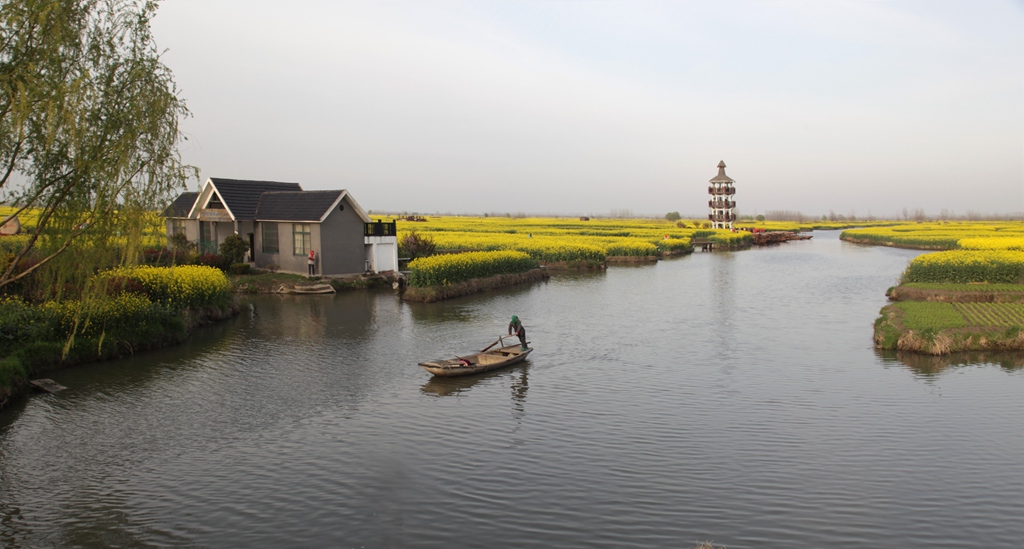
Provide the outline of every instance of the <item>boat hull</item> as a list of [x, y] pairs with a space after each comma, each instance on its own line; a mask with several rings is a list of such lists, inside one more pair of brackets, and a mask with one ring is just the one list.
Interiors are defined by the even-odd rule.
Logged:
[[[444, 377], [464, 376], [486, 372], [509, 366], [521, 362], [533, 351], [531, 347], [523, 351], [519, 345], [511, 345], [494, 350], [450, 359], [443, 359], [418, 363], [422, 368], [435, 376]], [[460, 360], [470, 361], [469, 365], [462, 364]]]

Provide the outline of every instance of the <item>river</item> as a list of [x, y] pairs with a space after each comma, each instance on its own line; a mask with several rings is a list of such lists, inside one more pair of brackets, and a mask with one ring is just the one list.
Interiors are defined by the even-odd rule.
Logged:
[[[1019, 548], [1024, 538], [1024, 375], [1016, 357], [917, 361], [877, 352], [872, 347], [872, 323], [905, 263], [920, 252], [847, 244], [834, 232], [817, 232], [812, 240], [738, 252], [698, 253], [652, 265], [610, 268], [604, 273], [555, 275], [547, 282], [433, 304], [403, 304], [390, 291], [348, 293], [331, 296], [262, 296], [249, 299], [241, 316], [198, 332], [181, 346], [51, 373], [66, 392], [33, 396], [0, 413], [0, 542], [3, 547], [357, 547], [688, 548], [705, 539], [729, 548]], [[472, 378], [433, 380], [416, 362], [481, 349], [503, 332], [512, 313], [522, 318], [535, 351], [524, 364]]]

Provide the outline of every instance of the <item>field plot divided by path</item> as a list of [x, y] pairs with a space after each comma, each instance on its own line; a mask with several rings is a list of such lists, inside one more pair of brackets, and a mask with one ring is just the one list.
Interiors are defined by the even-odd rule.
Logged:
[[1020, 303], [954, 303], [954, 307], [971, 326], [985, 326], [1006, 327], [1015, 325], [1024, 327], [1024, 304]]

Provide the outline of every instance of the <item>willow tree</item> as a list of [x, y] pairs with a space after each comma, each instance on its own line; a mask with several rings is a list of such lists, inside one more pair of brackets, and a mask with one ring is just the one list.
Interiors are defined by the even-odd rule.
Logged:
[[189, 114], [173, 80], [172, 71], [162, 63], [149, 26], [156, 9], [156, 2], [121, 0], [5, 0], [0, 8], [0, 190], [4, 203], [16, 207], [0, 224], [23, 212], [33, 212], [38, 221], [18, 249], [9, 249], [0, 262], [0, 289], [48, 265], [53, 272], [84, 271], [115, 249], [122, 259], [137, 251], [145, 219], [196, 171], [182, 163], [177, 147], [182, 138], [177, 122]]

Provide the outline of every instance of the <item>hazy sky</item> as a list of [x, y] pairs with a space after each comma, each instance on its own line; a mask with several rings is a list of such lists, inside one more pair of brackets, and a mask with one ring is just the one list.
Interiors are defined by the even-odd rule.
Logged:
[[815, 215], [826, 213], [889, 216], [908, 208], [995, 213], [1024, 212], [1024, 3], [1020, 0], [922, 1], [471, 1], [351, 2], [166, 0], [154, 20], [154, 35], [194, 116], [183, 123], [185, 160], [201, 168], [202, 177], [295, 181], [307, 189], [348, 188], [364, 208], [376, 211], [573, 213], [605, 214], [617, 209], [639, 214], [706, 214], [707, 185], [721, 159], [736, 182], [736, 199], [742, 215], [787, 208]]

